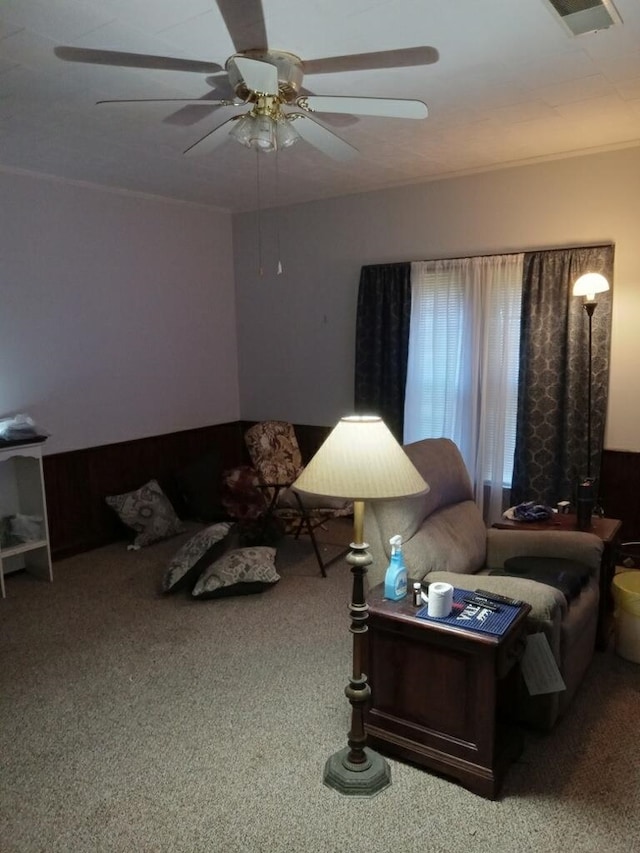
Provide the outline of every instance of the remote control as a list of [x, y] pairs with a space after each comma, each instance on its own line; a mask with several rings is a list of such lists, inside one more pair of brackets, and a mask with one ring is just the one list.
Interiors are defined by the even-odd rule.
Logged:
[[491, 600], [515, 606], [521, 606], [525, 603], [520, 600], [507, 597], [490, 591], [478, 589], [475, 593], [479, 596], [483, 596]]
[[495, 612], [500, 612], [500, 607], [491, 600], [475, 595], [462, 598], [464, 603]]

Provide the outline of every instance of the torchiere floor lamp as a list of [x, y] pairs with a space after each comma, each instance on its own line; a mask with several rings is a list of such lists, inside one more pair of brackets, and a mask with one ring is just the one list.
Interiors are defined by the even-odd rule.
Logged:
[[584, 307], [588, 317], [588, 375], [587, 398], [587, 465], [586, 476], [580, 477], [577, 488], [577, 495], [576, 506], [578, 527], [583, 530], [589, 529], [591, 525], [591, 517], [596, 501], [596, 481], [592, 474], [592, 329], [593, 315], [597, 305], [595, 294], [609, 291], [609, 284], [606, 278], [598, 273], [587, 273], [580, 276], [576, 281], [573, 288], [573, 296], [585, 296]]

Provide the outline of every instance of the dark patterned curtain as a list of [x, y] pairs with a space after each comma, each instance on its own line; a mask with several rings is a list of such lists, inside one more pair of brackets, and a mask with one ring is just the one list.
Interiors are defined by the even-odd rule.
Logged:
[[[598, 272], [604, 275], [612, 289], [614, 247], [606, 246], [527, 253], [524, 259], [519, 389], [514, 468], [511, 501], [513, 505], [530, 499], [553, 506], [559, 500], [574, 500], [576, 479], [587, 472], [588, 322], [583, 297], [572, 296], [573, 283], [585, 272]], [[603, 443], [608, 387], [612, 290], [596, 295], [597, 305], [592, 322], [592, 394], [591, 475], [598, 478]]]
[[358, 414], [379, 414], [398, 441], [402, 443], [404, 419], [404, 409], [411, 302], [410, 263], [362, 266], [358, 296], [356, 331], [355, 383], [355, 409]]

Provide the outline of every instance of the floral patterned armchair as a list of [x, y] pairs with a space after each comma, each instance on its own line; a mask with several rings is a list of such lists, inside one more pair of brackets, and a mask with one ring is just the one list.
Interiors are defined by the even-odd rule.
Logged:
[[245, 441], [252, 465], [257, 473], [267, 504], [267, 517], [271, 516], [285, 522], [288, 530], [292, 530], [297, 538], [303, 531], [309, 534], [322, 574], [326, 576], [325, 568], [316, 539], [314, 530], [329, 518], [352, 514], [352, 502], [321, 496], [302, 495], [290, 487], [304, 468], [294, 428], [291, 423], [282, 421], [265, 421], [256, 424], [245, 432]]

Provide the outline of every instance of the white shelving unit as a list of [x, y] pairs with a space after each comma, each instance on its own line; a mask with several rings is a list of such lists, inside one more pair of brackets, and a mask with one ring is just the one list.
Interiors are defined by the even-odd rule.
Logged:
[[53, 581], [42, 460], [42, 442], [0, 448], [0, 519], [6, 519], [17, 514], [42, 518], [37, 536], [18, 542], [8, 541], [6, 535], [0, 538], [0, 590], [2, 597], [6, 597], [5, 576], [15, 571], [26, 570], [38, 577], [49, 581]]

